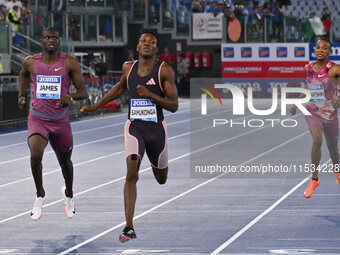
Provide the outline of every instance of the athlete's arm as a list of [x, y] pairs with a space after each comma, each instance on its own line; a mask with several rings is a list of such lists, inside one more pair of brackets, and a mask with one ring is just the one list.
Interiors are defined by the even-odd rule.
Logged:
[[81, 73], [80, 67], [77, 60], [73, 57], [69, 56], [67, 56], [66, 61], [66, 67], [68, 74], [72, 81], [76, 89], [76, 92], [72, 93], [70, 93], [67, 95], [59, 99], [57, 103], [57, 106], [62, 108], [66, 107], [71, 103], [73, 99], [75, 100], [79, 100], [87, 98], [87, 92], [84, 79]]
[[153, 99], [156, 104], [167, 110], [172, 112], [176, 112], [178, 108], [178, 100], [177, 89], [174, 81], [175, 79], [174, 71], [173, 70], [169, 64], [164, 63], [161, 68], [161, 83], [166, 97], [164, 98], [153, 93], [148, 90], [145, 86], [139, 85], [137, 87], [137, 91], [140, 96], [147, 98]]
[[96, 110], [107, 103], [119, 97], [124, 93], [127, 88], [127, 76], [130, 70], [132, 62], [125, 62], [122, 68], [123, 74], [118, 84], [117, 84], [110, 90], [106, 96], [102, 98], [99, 102], [92, 106], [85, 106], [81, 108], [80, 112], [84, 113], [82, 114], [87, 114], [91, 112]]
[[[290, 110], [290, 112], [293, 116], [294, 115], [296, 114], [297, 106], [295, 105], [293, 105]], [[307, 96], [304, 94], [300, 94], [299, 99], [305, 98]], [[307, 74], [308, 66], [308, 65], [309, 64], [305, 65], [304, 69], [306, 74]]]
[[19, 86], [18, 103], [19, 109], [22, 109], [26, 102], [26, 99], [25, 94], [28, 87], [30, 83], [30, 77], [32, 72], [33, 74], [34, 64], [34, 58], [31, 56], [28, 57], [27, 56], [23, 62], [23, 63], [19, 78]]
[[81, 70], [78, 62], [74, 57], [68, 56], [67, 57], [66, 62], [66, 66], [70, 68], [66, 69], [69, 71], [69, 76], [71, 79], [76, 89], [76, 92], [68, 94], [74, 99], [79, 100], [87, 98], [87, 92], [83, 75], [81, 74]]
[[[339, 80], [338, 80], [340, 76], [340, 65], [334, 64], [333, 65], [329, 71], [328, 73], [330, 78], [335, 79], [337, 80], [335, 81], [336, 87], [336, 95], [337, 93], [337, 92], [339, 84]], [[333, 107], [337, 109], [338, 108], [340, 108], [340, 100], [338, 99], [333, 99], [331, 103], [332, 103]]]

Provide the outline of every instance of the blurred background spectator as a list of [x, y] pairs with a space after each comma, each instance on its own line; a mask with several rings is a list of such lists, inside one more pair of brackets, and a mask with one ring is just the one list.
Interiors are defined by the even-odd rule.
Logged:
[[175, 64], [174, 63], [174, 57], [172, 53], [170, 53], [169, 48], [165, 46], [164, 49], [163, 53], [160, 54], [160, 58], [161, 60], [166, 62], [170, 64], [171, 65]]
[[184, 53], [180, 53], [178, 54], [177, 71], [177, 88], [179, 95], [188, 95], [189, 93], [189, 85], [187, 81], [188, 69], [187, 61], [186, 61]]
[[16, 32], [19, 32], [19, 26], [22, 22], [22, 21], [19, 16], [19, 6], [17, 3], [13, 3], [11, 6], [11, 10], [10, 8], [8, 12], [7, 11], [6, 22], [8, 22], [11, 24], [12, 32], [13, 43], [18, 44], [16, 45], [21, 45], [22, 40], [21, 36]]
[[215, 1], [214, 0], [210, 0], [209, 2], [205, 7], [205, 12], [207, 13], [211, 13], [216, 14], [217, 12], [217, 8], [215, 4]]
[[327, 6], [323, 6], [323, 10], [321, 20], [323, 23], [325, 30], [325, 37], [329, 40], [330, 31], [332, 23], [331, 17], [328, 11], [328, 7]]
[[198, 0], [192, 0], [191, 11], [194, 13], [203, 12], [204, 9], [203, 8], [200, 1]]
[[0, 0], [0, 22], [5, 22], [6, 20], [6, 9], [7, 5], [5, 0]]
[[131, 48], [129, 51], [128, 49], [128, 54], [127, 61], [134, 61], [135, 60], [134, 57], [134, 52]]

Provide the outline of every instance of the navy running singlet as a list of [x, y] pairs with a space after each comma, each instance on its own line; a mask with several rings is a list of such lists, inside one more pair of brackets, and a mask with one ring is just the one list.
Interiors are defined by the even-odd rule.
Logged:
[[138, 60], [134, 61], [127, 78], [127, 84], [128, 92], [130, 100], [129, 105], [129, 114], [128, 118], [132, 121], [139, 120], [160, 123], [164, 118], [162, 108], [150, 99], [147, 99], [140, 96], [137, 91], [137, 86], [140, 85], [146, 86], [149, 91], [162, 97], [166, 97], [165, 96], [163, 89], [161, 85], [160, 75], [161, 67], [164, 62], [157, 61], [150, 73], [147, 75], [142, 77], [138, 75], [137, 71], [138, 69]]

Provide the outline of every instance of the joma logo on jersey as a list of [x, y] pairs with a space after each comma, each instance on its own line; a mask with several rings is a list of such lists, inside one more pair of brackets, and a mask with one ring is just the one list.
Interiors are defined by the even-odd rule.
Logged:
[[40, 91], [58, 91], [58, 86], [54, 85], [41, 85], [40, 87]]
[[152, 101], [148, 100], [134, 100], [132, 101], [132, 105], [133, 107], [144, 106], [154, 106], [154, 103]]
[[320, 84], [309, 84], [308, 89], [311, 90], [318, 90], [323, 89], [323, 86]]
[[38, 77], [37, 81], [39, 82], [43, 82], [56, 83], [60, 83], [60, 77], [55, 77], [51, 76], [53, 77], [43, 76], [38, 76]]

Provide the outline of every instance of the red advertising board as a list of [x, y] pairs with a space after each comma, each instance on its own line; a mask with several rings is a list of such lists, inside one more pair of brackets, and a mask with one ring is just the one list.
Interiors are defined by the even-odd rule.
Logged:
[[281, 62], [275, 61], [267, 62], [222, 62], [222, 77], [225, 78], [305, 78], [304, 66], [309, 63], [306, 61], [285, 61]]

